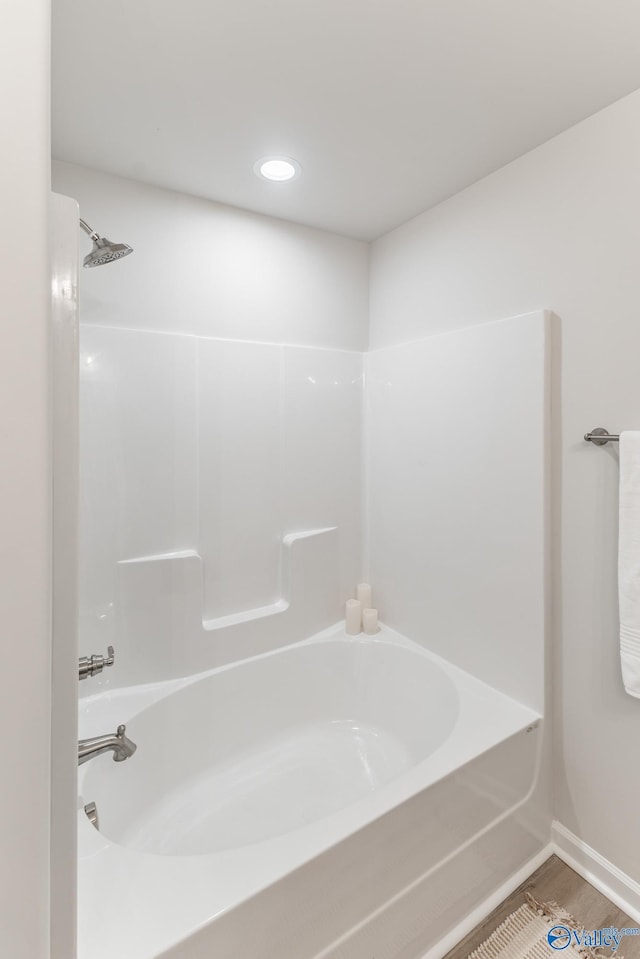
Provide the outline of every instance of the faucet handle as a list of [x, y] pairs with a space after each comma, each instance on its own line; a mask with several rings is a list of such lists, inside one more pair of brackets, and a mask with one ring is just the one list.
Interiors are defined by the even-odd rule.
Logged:
[[90, 657], [81, 657], [78, 662], [79, 676], [80, 680], [100, 674], [105, 667], [110, 667], [114, 664], [115, 656], [113, 646], [109, 645], [107, 651], [107, 656], [98, 655], [94, 654]]

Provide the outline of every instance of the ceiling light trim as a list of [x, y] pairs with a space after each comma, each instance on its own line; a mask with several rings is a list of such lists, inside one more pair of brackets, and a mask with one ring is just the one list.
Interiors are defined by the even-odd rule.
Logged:
[[254, 166], [254, 172], [260, 179], [275, 183], [279, 183], [290, 182], [300, 177], [302, 173], [302, 168], [300, 163], [292, 157], [280, 155], [273, 155], [271, 156], [264, 156], [257, 160]]

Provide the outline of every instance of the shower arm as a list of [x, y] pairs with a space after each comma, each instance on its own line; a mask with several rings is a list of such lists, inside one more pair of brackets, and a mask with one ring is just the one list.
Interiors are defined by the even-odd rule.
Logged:
[[89, 236], [92, 240], [96, 240], [100, 239], [99, 234], [95, 231], [81, 218], [79, 218], [79, 222], [81, 227]]

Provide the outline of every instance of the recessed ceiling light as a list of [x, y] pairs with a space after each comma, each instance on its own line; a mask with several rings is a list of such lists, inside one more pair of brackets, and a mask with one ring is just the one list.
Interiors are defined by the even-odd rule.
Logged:
[[301, 174], [302, 170], [300, 164], [292, 158], [270, 156], [272, 157], [264, 157], [257, 161], [254, 166], [254, 172], [262, 178], [273, 181], [281, 182], [297, 178]]

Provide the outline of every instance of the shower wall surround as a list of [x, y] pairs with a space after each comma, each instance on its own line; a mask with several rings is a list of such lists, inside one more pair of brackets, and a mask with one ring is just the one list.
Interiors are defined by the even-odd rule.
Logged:
[[[362, 354], [353, 352], [247, 343], [90, 326], [81, 332], [81, 633], [83, 646], [100, 649], [112, 642], [118, 652], [116, 664], [102, 681], [119, 685], [178, 676], [303, 637], [336, 621], [360, 570]], [[260, 630], [250, 629], [254, 618], [262, 619]]]
[[486, 682], [535, 709], [544, 712], [545, 573], [546, 535], [545, 527], [549, 401], [547, 348], [549, 317], [539, 312], [374, 350], [366, 356], [370, 571], [385, 621]]

